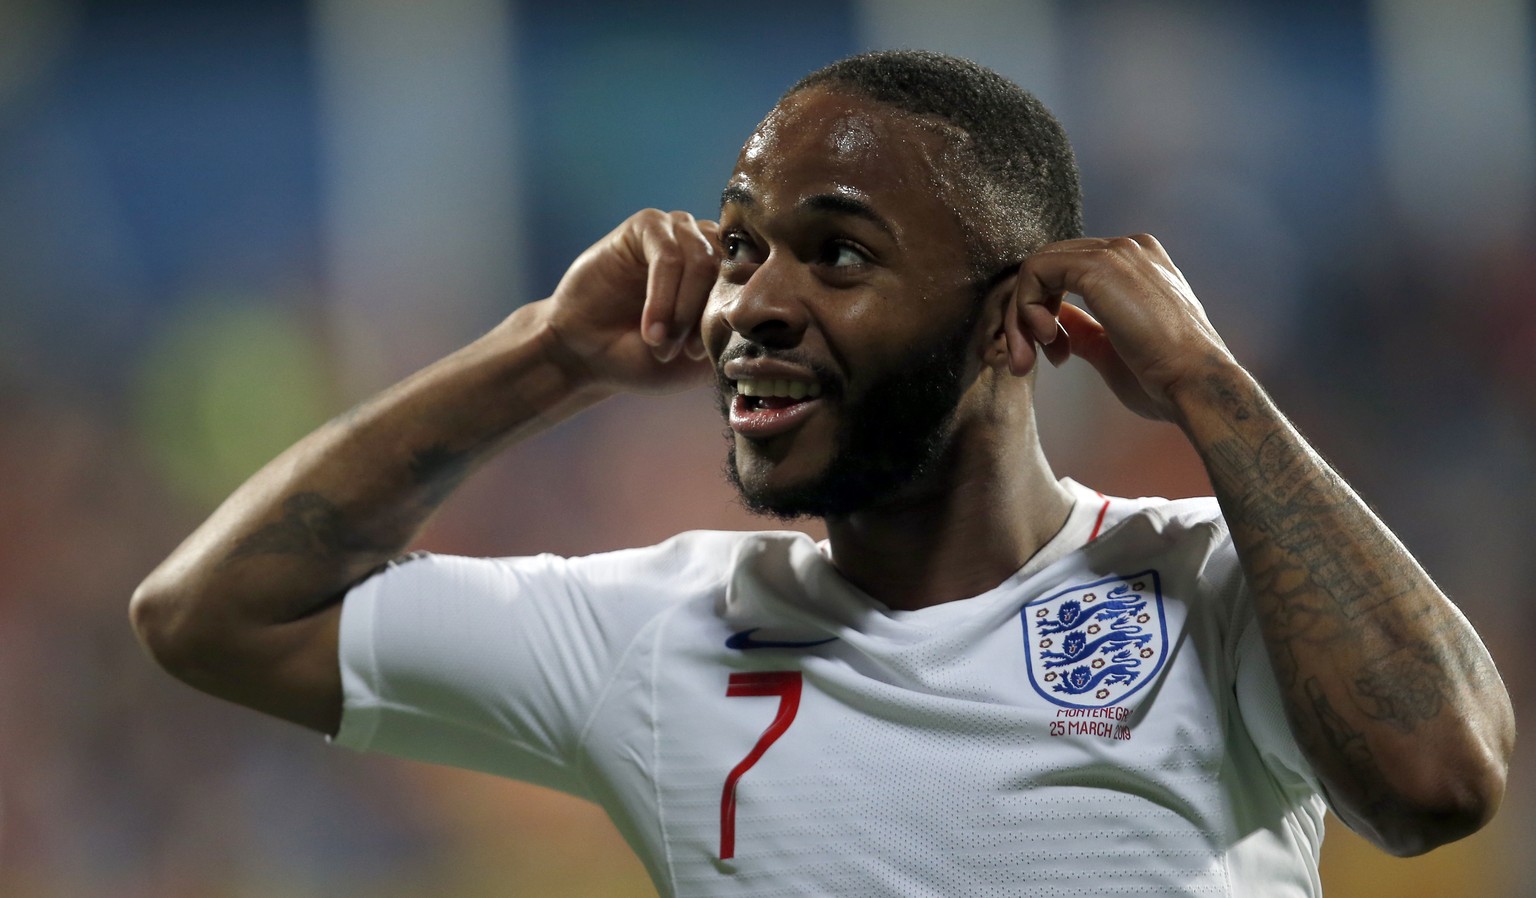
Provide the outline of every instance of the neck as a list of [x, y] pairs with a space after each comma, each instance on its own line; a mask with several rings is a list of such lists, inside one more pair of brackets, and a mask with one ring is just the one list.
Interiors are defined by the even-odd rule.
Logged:
[[1038, 444], [1031, 415], [1027, 427], [1002, 442], [957, 440], [947, 464], [929, 480], [882, 506], [826, 520], [833, 562], [846, 579], [891, 609], [910, 610], [978, 595], [1000, 584], [1026, 563], [1064, 524], [1073, 500], [1055, 478]]

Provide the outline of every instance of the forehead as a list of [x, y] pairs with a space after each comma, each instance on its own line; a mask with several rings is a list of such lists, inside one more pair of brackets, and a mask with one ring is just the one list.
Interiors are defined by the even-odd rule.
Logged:
[[958, 150], [958, 130], [928, 118], [910, 114], [870, 99], [811, 88], [786, 98], [762, 121], [743, 147], [729, 185], [765, 202], [791, 204], [810, 195], [831, 194], [861, 199], [889, 217], [928, 216], [941, 212], [953, 218], [952, 157]]

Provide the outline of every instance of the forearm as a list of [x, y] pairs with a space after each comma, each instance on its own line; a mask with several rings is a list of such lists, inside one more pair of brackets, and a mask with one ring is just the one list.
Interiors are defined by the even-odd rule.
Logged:
[[334, 602], [347, 587], [405, 548], [435, 509], [469, 471], [509, 441], [526, 436], [601, 396], [577, 383], [566, 367], [554, 361], [542, 327], [543, 306], [535, 303], [520, 310], [490, 334], [323, 426], [264, 467], [241, 487], [146, 580], [135, 597], [136, 617], [178, 630], [193, 620], [216, 626], [231, 619], [255, 625], [280, 624], [306, 617]]
[[1338, 812], [1354, 827], [1395, 853], [1415, 853], [1475, 831], [1498, 806], [1513, 740], [1513, 710], [1491, 660], [1472, 628], [1394, 536], [1282, 416], [1256, 382], [1235, 366], [1216, 364], [1209, 375], [1186, 389], [1180, 399], [1184, 428], [1204, 460], [1254, 595], [1258, 618], [1294, 730]]
[[338, 664], [342, 599], [348, 589], [407, 547], [432, 513], [465, 476], [499, 449], [618, 391], [663, 392], [703, 384], [714, 372], [697, 350], [700, 318], [718, 267], [714, 225], [683, 213], [643, 209], [578, 256], [549, 299], [522, 307], [488, 335], [317, 430], [254, 475], [152, 573], [133, 595], [130, 614], [141, 641], [169, 672], [207, 692], [326, 733], [336, 732], [342, 718], [342, 679]]

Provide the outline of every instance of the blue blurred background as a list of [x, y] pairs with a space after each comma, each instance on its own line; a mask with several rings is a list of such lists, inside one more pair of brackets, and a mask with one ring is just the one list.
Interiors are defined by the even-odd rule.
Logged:
[[[224, 2], [0, 0], [0, 895], [26, 898], [256, 898], [654, 894], [637, 864], [595, 808], [543, 791], [475, 775], [352, 756], [300, 731], [208, 700], [160, 675], [140, 654], [124, 618], [130, 590], [242, 478], [314, 424], [484, 331], [521, 302], [548, 294], [570, 258], [636, 208], [652, 205], [710, 215], [742, 139], [785, 87], [810, 69], [863, 48], [915, 46], [969, 55], [1037, 91], [1060, 115], [1079, 148], [1091, 233], [1155, 232], [1166, 244], [1236, 352], [1417, 553], [1484, 634], [1531, 731], [1536, 539], [1536, 414], [1536, 26], [1527, 0], [1296, 3], [806, 0], [770, 4], [353, 0]], [[433, 549], [479, 554], [578, 553], [651, 541], [689, 527], [753, 527], [720, 480], [721, 428], [706, 395], [610, 403], [508, 454], [447, 506], [424, 540]], [[1484, 833], [1418, 860], [1389, 860], [1332, 824], [1324, 862], [1330, 896], [1536, 896], [1536, 792], [1527, 737], [1500, 818]], [[1134, 420], [1078, 362], [1042, 377], [1042, 430], [1059, 472], [1122, 495], [1205, 493], [1201, 469], [1175, 429]]]

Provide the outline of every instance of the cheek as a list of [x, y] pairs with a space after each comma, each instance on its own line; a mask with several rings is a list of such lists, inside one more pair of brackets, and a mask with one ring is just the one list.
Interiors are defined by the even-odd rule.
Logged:
[[834, 291], [807, 307], [809, 316], [830, 345], [841, 351], [861, 355], [877, 352], [882, 345], [902, 338], [896, 336], [905, 311], [884, 292], [872, 287]]
[[874, 369], [883, 369], [906, 355], [911, 348], [933, 338], [922, 309], [882, 293], [859, 291], [841, 296], [832, 308], [821, 309], [818, 322], [829, 344], [850, 373], [868, 373]]

